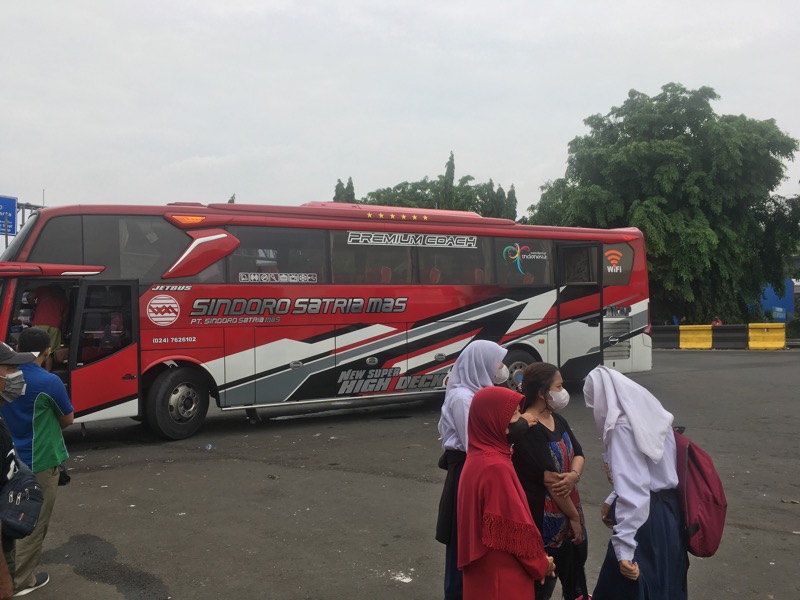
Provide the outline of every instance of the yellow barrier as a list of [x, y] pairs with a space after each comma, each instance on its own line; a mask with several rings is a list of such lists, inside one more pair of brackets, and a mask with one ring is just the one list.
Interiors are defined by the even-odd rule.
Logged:
[[683, 349], [712, 349], [712, 325], [680, 325], [680, 342], [679, 347]]
[[748, 326], [748, 345], [749, 349], [760, 350], [774, 350], [785, 349], [786, 345], [785, 323], [750, 323]]

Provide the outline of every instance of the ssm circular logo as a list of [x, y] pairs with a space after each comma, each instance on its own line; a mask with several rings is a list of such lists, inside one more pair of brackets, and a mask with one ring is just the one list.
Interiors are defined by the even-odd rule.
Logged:
[[180, 307], [177, 301], [171, 295], [162, 294], [154, 297], [149, 301], [146, 311], [149, 319], [155, 324], [161, 326], [166, 326], [175, 322], [179, 316], [180, 312]]

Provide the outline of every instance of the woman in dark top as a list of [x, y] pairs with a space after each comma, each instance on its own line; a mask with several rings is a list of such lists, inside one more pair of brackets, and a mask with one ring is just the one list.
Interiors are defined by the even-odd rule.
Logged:
[[[557, 411], [562, 409], [569, 403], [569, 394], [563, 387], [563, 380], [557, 368], [550, 363], [533, 363], [523, 372], [522, 389], [525, 396], [524, 412], [535, 417], [537, 422], [515, 446], [512, 460], [519, 479], [525, 492], [534, 522], [541, 532], [546, 552], [553, 557], [565, 600], [589, 600], [584, 567], [587, 556], [586, 528], [577, 487], [584, 465], [583, 451], [567, 422]], [[536, 586], [536, 600], [549, 600], [554, 592], [555, 579], [551, 578]]]

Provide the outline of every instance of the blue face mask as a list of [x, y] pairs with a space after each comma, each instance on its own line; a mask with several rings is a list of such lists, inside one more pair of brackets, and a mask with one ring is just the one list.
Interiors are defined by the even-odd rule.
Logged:
[[12, 402], [25, 392], [26, 386], [23, 373], [21, 371], [17, 371], [0, 377], [5, 380], [5, 387], [0, 393], [3, 399], [8, 402]]

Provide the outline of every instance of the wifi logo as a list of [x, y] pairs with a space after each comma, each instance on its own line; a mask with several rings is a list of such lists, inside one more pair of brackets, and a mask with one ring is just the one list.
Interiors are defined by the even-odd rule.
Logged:
[[612, 267], [616, 270], [618, 266], [618, 264], [621, 259], [623, 255], [621, 251], [612, 249], [605, 252], [604, 255]]

